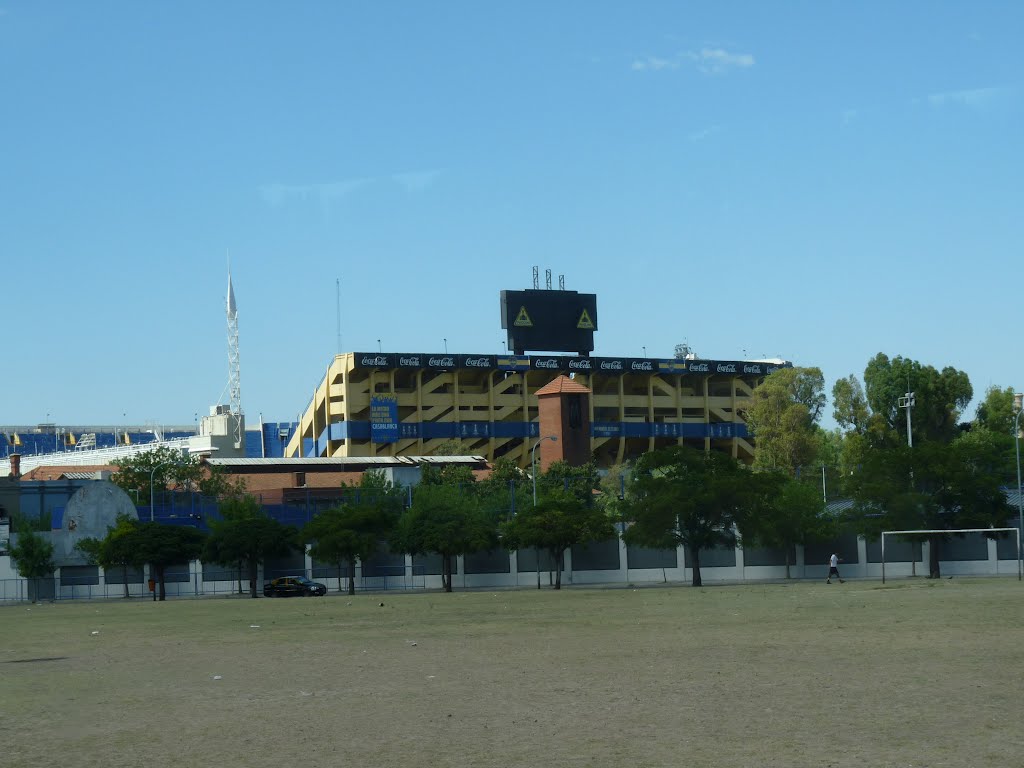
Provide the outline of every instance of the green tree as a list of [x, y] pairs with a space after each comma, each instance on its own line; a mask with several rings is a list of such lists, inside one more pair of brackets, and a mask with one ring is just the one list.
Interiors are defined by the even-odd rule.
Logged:
[[458, 556], [474, 552], [493, 549], [497, 544], [497, 529], [494, 519], [481, 508], [475, 496], [464, 492], [457, 486], [441, 484], [418, 485], [413, 492], [413, 504], [400, 516], [392, 538], [392, 545], [395, 550], [411, 554], [436, 553], [442, 558], [442, 583], [446, 592], [452, 592], [453, 561]]
[[[1000, 451], [990, 432], [982, 430], [949, 442], [925, 440], [911, 448], [904, 445], [874, 445], [865, 450], [863, 470], [856, 474], [854, 488], [856, 523], [860, 532], [874, 538], [883, 530], [945, 530], [971, 528], [1003, 527], [1013, 512], [1000, 485], [998, 474], [994, 469], [1000, 463]], [[940, 576], [941, 545], [951, 534], [929, 534], [929, 572], [932, 579]]]
[[167, 525], [154, 522], [143, 522], [137, 524], [131, 532], [125, 535], [125, 545], [132, 548], [134, 560], [131, 564], [138, 566], [148, 563], [152, 577], [158, 584], [158, 599], [163, 602], [166, 598], [166, 570], [169, 566], [192, 561], [198, 558], [203, 548], [205, 535], [195, 528], [175, 525]]
[[743, 528], [743, 545], [759, 545], [783, 550], [785, 554], [786, 578], [791, 578], [791, 551], [794, 545], [805, 545], [812, 541], [826, 538], [835, 530], [832, 522], [825, 512], [825, 505], [820, 489], [810, 484], [779, 475], [767, 473], [756, 476], [753, 480], [762, 483], [761, 493], [763, 503], [759, 504], [758, 514], [748, 515]]
[[986, 428], [997, 434], [1014, 435], [1016, 412], [1014, 405], [1014, 392], [1012, 387], [1000, 388], [992, 385], [986, 392], [984, 400], [978, 405], [976, 413], [975, 426]]
[[927, 439], [950, 441], [955, 437], [960, 416], [973, 397], [973, 389], [966, 373], [948, 366], [939, 371], [916, 361], [898, 356], [890, 360], [885, 354], [880, 353], [868, 362], [864, 375], [865, 395], [871, 410], [882, 418], [887, 427], [901, 436], [903, 443], [907, 441], [905, 409], [899, 408], [899, 398], [910, 392], [914, 392], [915, 400], [911, 415], [914, 443]]
[[221, 519], [209, 523], [211, 532], [206, 541], [202, 554], [203, 561], [229, 566], [247, 564], [250, 584], [250, 597], [258, 598], [257, 581], [259, 565], [269, 558], [281, 557], [300, 547], [297, 530], [269, 517], [255, 498], [249, 494], [238, 498], [230, 499], [220, 505]]
[[136, 543], [133, 539], [140, 521], [127, 515], [119, 514], [114, 525], [108, 527], [107, 535], [102, 539], [91, 537], [78, 541], [74, 547], [84, 554], [90, 563], [98, 565], [106, 569], [121, 568], [125, 599], [130, 596], [127, 575], [127, 568], [137, 565]]
[[135, 499], [137, 505], [149, 505], [151, 490], [162, 492], [168, 488], [183, 492], [195, 492], [217, 499], [237, 498], [244, 493], [244, 482], [240, 479], [230, 477], [220, 468], [204, 462], [196, 455], [184, 455], [179, 451], [163, 446], [151, 450], [120, 459], [114, 462], [118, 469], [110, 479]]
[[352, 502], [324, 511], [312, 519], [303, 529], [303, 535], [311, 544], [310, 554], [319, 561], [336, 563], [340, 571], [342, 562], [347, 562], [349, 571], [348, 594], [355, 595], [354, 576], [356, 560], [366, 561], [376, 552], [379, 542], [388, 538], [397, 520], [397, 516], [388, 512], [386, 506], [379, 504], [374, 500], [367, 499], [358, 503]]
[[735, 545], [737, 527], [745, 523], [745, 515], [762, 500], [762, 487], [751, 480], [753, 474], [730, 456], [720, 452], [701, 452], [687, 447], [672, 446], [642, 455], [637, 462], [629, 484], [623, 506], [626, 529], [624, 537], [627, 543], [656, 548], [685, 547], [688, 561], [692, 565], [692, 586], [701, 586], [700, 549]]
[[56, 568], [53, 558], [54, 547], [51, 541], [47, 538], [34, 531], [23, 531], [17, 535], [17, 540], [10, 546], [9, 553], [11, 559], [19, 573], [28, 580], [29, 594], [30, 601], [34, 603], [38, 601], [40, 580], [47, 577], [51, 577]]
[[520, 510], [532, 505], [532, 484], [529, 474], [524, 471], [514, 462], [506, 457], [501, 457], [495, 461], [489, 474], [486, 478], [479, 481], [472, 487], [480, 501], [481, 508], [490, 514], [496, 521], [504, 521]]
[[837, 380], [833, 387], [834, 418], [841, 428], [860, 434], [864, 434], [868, 428], [871, 412], [861, 382], [852, 374], [845, 378]]
[[823, 375], [819, 368], [780, 368], [768, 376], [754, 389], [752, 401], [746, 411], [747, 423], [755, 438], [756, 451], [754, 464], [758, 467], [795, 474], [799, 468], [813, 465], [818, 451], [818, 422], [825, 403]]
[[604, 540], [615, 536], [615, 528], [601, 507], [582, 501], [572, 490], [553, 489], [547, 492], [537, 506], [529, 506], [518, 511], [516, 515], [502, 526], [503, 542], [507, 548], [535, 547], [547, 551], [554, 562], [556, 574], [554, 589], [560, 590], [565, 551], [575, 545]]

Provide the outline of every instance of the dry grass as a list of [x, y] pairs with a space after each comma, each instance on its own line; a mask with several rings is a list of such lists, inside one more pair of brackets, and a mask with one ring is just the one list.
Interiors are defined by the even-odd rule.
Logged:
[[627, 766], [894, 766], [1014, 766], [1024, 764], [1018, 714], [1024, 695], [1024, 588], [1015, 580], [956, 579], [938, 582], [906, 581], [882, 588], [878, 582], [717, 587], [362, 595], [286, 600], [184, 600], [165, 603], [76, 603], [0, 609], [0, 739], [4, 766], [148, 766]]

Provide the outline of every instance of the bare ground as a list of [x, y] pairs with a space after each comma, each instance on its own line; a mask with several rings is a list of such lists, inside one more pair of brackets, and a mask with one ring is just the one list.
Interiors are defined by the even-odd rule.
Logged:
[[74, 765], [79, 768], [191, 766], [635, 766], [992, 767], [1024, 766], [1024, 738], [1016, 724], [1024, 696], [1024, 588], [1014, 579], [864, 582], [624, 589], [363, 595], [283, 600], [224, 599], [24, 605], [0, 608], [0, 763], [11, 768]]

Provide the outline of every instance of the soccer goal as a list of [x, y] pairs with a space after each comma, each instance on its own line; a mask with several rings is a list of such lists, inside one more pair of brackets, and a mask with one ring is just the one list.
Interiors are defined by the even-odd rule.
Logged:
[[886, 563], [885, 550], [886, 536], [893, 535], [918, 535], [964, 533], [985, 533], [1014, 532], [1016, 536], [1016, 542], [1018, 569], [1018, 581], [1022, 578], [1021, 530], [1015, 527], [1008, 528], [985, 528], [963, 529], [939, 529], [899, 530], [883, 531], [881, 535], [881, 559], [882, 581], [884, 585], [886, 578], [885, 567]]

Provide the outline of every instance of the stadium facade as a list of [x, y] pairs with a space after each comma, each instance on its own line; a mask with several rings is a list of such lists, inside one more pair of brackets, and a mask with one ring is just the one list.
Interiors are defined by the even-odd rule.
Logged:
[[588, 401], [592, 457], [601, 468], [616, 464], [671, 443], [725, 451], [742, 461], [752, 461], [754, 450], [742, 413], [759, 381], [787, 362], [541, 355], [351, 352], [334, 357], [287, 443], [286, 457], [344, 457], [430, 455], [441, 451], [483, 456], [490, 461], [506, 456], [525, 467], [539, 432], [537, 391], [561, 375], [568, 375], [591, 391]]

